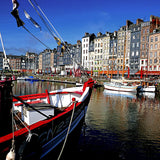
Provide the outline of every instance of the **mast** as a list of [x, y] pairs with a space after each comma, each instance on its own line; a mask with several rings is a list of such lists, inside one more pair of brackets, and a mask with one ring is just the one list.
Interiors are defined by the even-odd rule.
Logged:
[[2, 37], [0, 32], [0, 35], [1, 43], [4, 55], [6, 61], [6, 58], [7, 60], [6, 53], [4, 47]]
[[112, 67], [111, 74], [111, 78], [112, 80], [113, 68], [113, 63], [114, 51], [114, 40], [113, 42], [113, 46], [112, 59]]
[[125, 62], [125, 56], [126, 52], [125, 54], [126, 50], [126, 36], [125, 34], [124, 45], [124, 50], [123, 63], [123, 67], [122, 74], [122, 78], [124, 78], [124, 74]]

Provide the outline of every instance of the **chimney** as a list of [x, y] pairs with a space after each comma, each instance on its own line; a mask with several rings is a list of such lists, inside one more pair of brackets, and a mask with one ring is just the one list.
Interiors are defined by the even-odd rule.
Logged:
[[138, 25], [144, 21], [141, 19], [137, 19], [136, 21], [136, 25]]
[[99, 31], [97, 34], [97, 37], [102, 35], [101, 31], [100, 33]]
[[114, 31], [114, 37], [117, 37], [117, 31]]
[[79, 40], [77, 40], [77, 45], [81, 45], [81, 41]]
[[87, 32], [85, 32], [85, 36], [88, 36], [90, 34]]
[[129, 26], [133, 24], [134, 23], [129, 20], [127, 20], [126, 23], [126, 27], [128, 30]]

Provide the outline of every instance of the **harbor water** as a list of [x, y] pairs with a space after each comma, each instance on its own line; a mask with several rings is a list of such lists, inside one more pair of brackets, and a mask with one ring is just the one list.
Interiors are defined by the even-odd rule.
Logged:
[[[66, 160], [71, 159], [77, 160], [81, 159], [86, 160], [102, 160], [106, 159], [111, 160], [160, 160], [160, 96], [157, 96], [153, 93], [137, 95], [129, 93], [125, 93], [106, 90], [102, 88], [93, 89], [91, 98], [86, 115], [85, 122], [80, 132], [81, 133], [74, 136], [78, 138], [76, 142], [72, 143], [72, 140], [70, 140], [70, 147], [67, 148], [62, 157], [62, 159]], [[45, 92], [45, 88], [49, 91], [69, 87], [75, 86], [70, 84], [47, 82], [38, 82], [18, 81], [14, 81], [13, 94], [20, 95]], [[51, 154], [46, 160], [54, 159], [54, 155]]]

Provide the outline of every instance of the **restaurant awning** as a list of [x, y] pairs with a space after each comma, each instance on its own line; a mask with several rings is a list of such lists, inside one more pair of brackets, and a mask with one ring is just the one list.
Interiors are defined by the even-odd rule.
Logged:
[[[99, 71], [99, 74], [117, 74], [115, 75], [119, 74], [122, 74], [123, 71], [119, 71], [115, 70], [117, 71]], [[125, 69], [124, 73], [128, 72], [126, 71]]]
[[[142, 74], [145, 75], [160, 75], [160, 71], [142, 71]], [[141, 75], [141, 71], [137, 71], [139, 72], [135, 73], [135, 75]]]

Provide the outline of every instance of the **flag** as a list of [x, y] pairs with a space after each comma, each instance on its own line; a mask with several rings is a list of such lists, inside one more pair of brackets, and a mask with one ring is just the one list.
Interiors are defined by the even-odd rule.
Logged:
[[12, 10], [11, 14], [14, 16], [17, 22], [17, 26], [19, 27], [24, 25], [24, 22], [19, 18], [19, 14], [17, 9], [13, 9], [15, 10]]
[[16, 10], [18, 8], [19, 4], [17, 1], [18, 0], [12, 0], [13, 6], [13, 10]]
[[40, 28], [41, 31], [41, 27], [40, 26], [29, 14], [24, 10], [25, 17], [31, 21], [33, 23], [36, 28]]
[[11, 13], [15, 18], [17, 22], [17, 26], [19, 27], [24, 25], [24, 23], [19, 17], [18, 9], [19, 3], [18, 4], [17, 0], [12, 0], [13, 6], [13, 11], [12, 9]]
[[131, 77], [130, 76], [130, 71], [128, 66], [128, 77], [127, 78]]
[[141, 66], [141, 70], [140, 75], [141, 75], [140, 77], [142, 80], [143, 76], [143, 68]]

